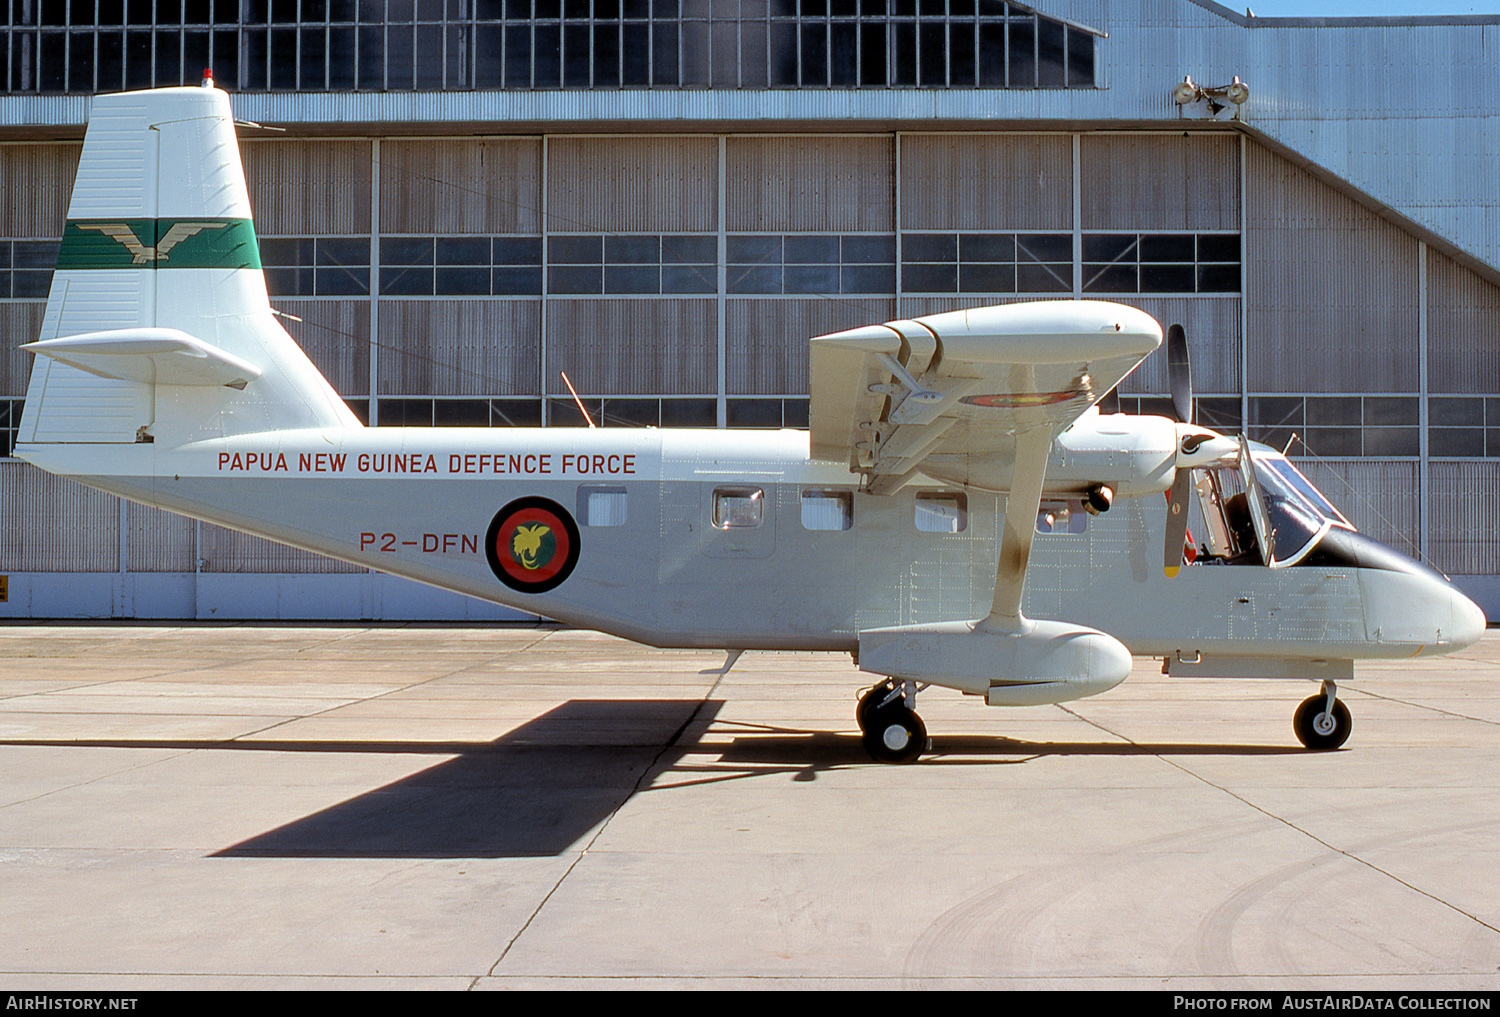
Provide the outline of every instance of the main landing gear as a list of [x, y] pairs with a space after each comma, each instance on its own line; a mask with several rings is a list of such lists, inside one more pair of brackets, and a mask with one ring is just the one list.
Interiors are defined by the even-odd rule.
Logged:
[[1337, 749], [1345, 743], [1352, 731], [1352, 718], [1346, 705], [1336, 698], [1337, 689], [1334, 682], [1325, 680], [1318, 694], [1308, 698], [1296, 710], [1293, 720], [1294, 732], [1305, 747], [1312, 750], [1326, 750]]
[[856, 710], [856, 719], [862, 732], [864, 749], [877, 761], [892, 763], [913, 763], [930, 747], [926, 727], [914, 709], [918, 683], [888, 679], [861, 694]]

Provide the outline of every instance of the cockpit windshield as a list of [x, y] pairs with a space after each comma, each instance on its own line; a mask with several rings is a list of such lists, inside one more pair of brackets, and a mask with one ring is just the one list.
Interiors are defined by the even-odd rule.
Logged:
[[1198, 496], [1198, 512], [1208, 538], [1197, 551], [1204, 563], [1255, 564], [1283, 567], [1297, 564], [1312, 551], [1331, 528], [1355, 529], [1321, 492], [1282, 455], [1267, 446], [1243, 440], [1239, 464], [1200, 471], [1201, 479], [1193, 486]]
[[1316, 490], [1286, 459], [1268, 447], [1243, 440], [1241, 470], [1247, 457], [1254, 468], [1254, 480], [1250, 484], [1252, 497], [1258, 492], [1265, 514], [1255, 520], [1266, 564], [1274, 568], [1293, 565], [1307, 554], [1333, 525], [1333, 517], [1325, 514], [1318, 503], [1327, 503], [1319, 493], [1314, 501], [1302, 492]]
[[1332, 504], [1329, 500], [1300, 473], [1290, 461], [1276, 456], [1274, 452], [1267, 456], [1257, 450], [1255, 460], [1258, 466], [1263, 466], [1273, 472], [1320, 514], [1334, 523], [1352, 530], [1353, 526]]

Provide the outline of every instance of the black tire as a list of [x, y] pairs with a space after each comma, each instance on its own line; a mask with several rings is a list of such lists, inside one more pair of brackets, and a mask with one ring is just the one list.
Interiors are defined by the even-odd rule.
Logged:
[[883, 709], [873, 711], [867, 719], [868, 725], [864, 733], [863, 742], [867, 752], [877, 761], [888, 763], [908, 763], [916, 761], [926, 751], [928, 738], [925, 726], [918, 715], [902, 705], [893, 704]]
[[[887, 680], [862, 693], [858, 701], [855, 713], [855, 718], [861, 732], [865, 733], [868, 729], [870, 716], [890, 694], [893, 688], [893, 683]], [[895, 706], [902, 704], [899, 698], [888, 705]]]
[[1308, 749], [1321, 751], [1337, 749], [1346, 742], [1352, 730], [1352, 716], [1342, 700], [1335, 700], [1331, 716], [1326, 711], [1326, 695], [1319, 694], [1308, 698], [1296, 710], [1293, 720], [1294, 732], [1301, 743]]

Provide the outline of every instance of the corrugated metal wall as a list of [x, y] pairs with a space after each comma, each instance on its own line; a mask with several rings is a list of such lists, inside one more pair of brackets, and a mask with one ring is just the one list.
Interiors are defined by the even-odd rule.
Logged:
[[568, 391], [558, 372], [565, 372], [579, 392], [595, 394], [716, 394], [718, 383], [717, 304], [714, 300], [560, 300], [549, 303], [546, 332], [548, 377], [544, 380], [549, 394], [566, 395]]
[[873, 322], [891, 320], [895, 314], [892, 300], [870, 299], [805, 300], [789, 299], [781, 300], [730, 300], [726, 309], [726, 389], [731, 395], [806, 393], [808, 382], [808, 338]]
[[1248, 385], [1251, 392], [1417, 392], [1419, 385], [1419, 332], [1418, 241], [1298, 167], [1256, 144], [1249, 149], [1246, 238], [1249, 303], [1247, 333]]
[[902, 230], [1063, 230], [1072, 228], [1072, 139], [1070, 135], [986, 134], [913, 134], [900, 136]]
[[534, 138], [397, 141], [382, 141], [380, 152], [381, 232], [389, 234], [482, 234], [505, 233], [534, 234], [541, 231], [541, 140]]
[[127, 502], [127, 569], [132, 572], [193, 572], [197, 570], [197, 524], [194, 520], [155, 508]]
[[732, 232], [824, 232], [891, 231], [894, 227], [894, 142], [892, 137], [834, 136], [732, 137], [727, 140], [727, 229]]
[[403, 301], [381, 300], [379, 381], [382, 394], [471, 395], [524, 395], [537, 393], [540, 346], [540, 302], [515, 300], [491, 301]]
[[303, 320], [280, 319], [283, 325], [338, 392], [346, 398], [357, 398], [369, 395], [369, 334], [370, 308], [368, 300], [303, 300], [283, 298], [275, 301], [277, 309]]
[[1239, 136], [1197, 133], [1189, 136], [1156, 134], [1084, 135], [1080, 141], [1081, 220], [1084, 230], [1239, 230], [1240, 206]]
[[1432, 392], [1500, 394], [1500, 288], [1437, 252], [1428, 252], [1429, 348], [1428, 379]]
[[119, 500], [76, 483], [50, 475], [17, 460], [0, 460], [0, 553], [0, 570], [24, 572], [113, 572], [119, 569]]
[[[1166, 327], [1173, 323], [1182, 324], [1190, 341], [1195, 392], [1201, 393], [1237, 393], [1241, 391], [1241, 299], [1217, 297], [1194, 298], [1182, 297], [1116, 296], [1117, 301], [1145, 310]], [[1160, 349], [1146, 359], [1120, 388], [1124, 395], [1168, 392], [1165, 351]]]
[[5, 182], [0, 189], [0, 237], [27, 238], [60, 238], [82, 148], [81, 143], [0, 143], [0, 180]]
[[1500, 462], [1482, 461], [1433, 463], [1429, 468], [1427, 539], [1433, 566], [1451, 575], [1495, 575], [1500, 571]]
[[288, 139], [266, 140], [242, 140], [241, 149], [251, 204], [259, 236], [368, 234], [371, 228], [372, 145], [366, 141]]
[[717, 230], [718, 184], [717, 140], [713, 137], [665, 137], [551, 138], [548, 143], [547, 229], [552, 232], [701, 232]]
[[19, 348], [22, 344], [39, 338], [45, 307], [45, 301], [0, 302], [0, 336], [7, 347], [0, 357], [0, 396], [20, 397], [25, 394], [31, 368], [32, 354]]
[[200, 526], [199, 551], [201, 558], [201, 571], [212, 573], [301, 573], [318, 574], [341, 573], [362, 573], [368, 570], [330, 558], [206, 523]]

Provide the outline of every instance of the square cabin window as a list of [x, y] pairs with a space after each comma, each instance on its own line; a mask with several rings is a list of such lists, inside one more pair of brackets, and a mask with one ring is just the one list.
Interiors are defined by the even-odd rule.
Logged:
[[626, 488], [619, 486], [583, 485], [578, 488], [577, 502], [578, 516], [581, 525], [588, 527], [611, 527], [625, 525], [628, 506]]
[[714, 527], [722, 529], [759, 527], [762, 522], [764, 497], [761, 489], [757, 487], [723, 487], [714, 489], [713, 496], [712, 523]]
[[917, 493], [915, 501], [915, 525], [918, 530], [925, 532], [956, 533], [963, 532], [967, 525], [966, 497], [961, 493]]
[[851, 491], [803, 490], [801, 498], [801, 517], [803, 527], [808, 530], [842, 531], [852, 528], [853, 506]]

